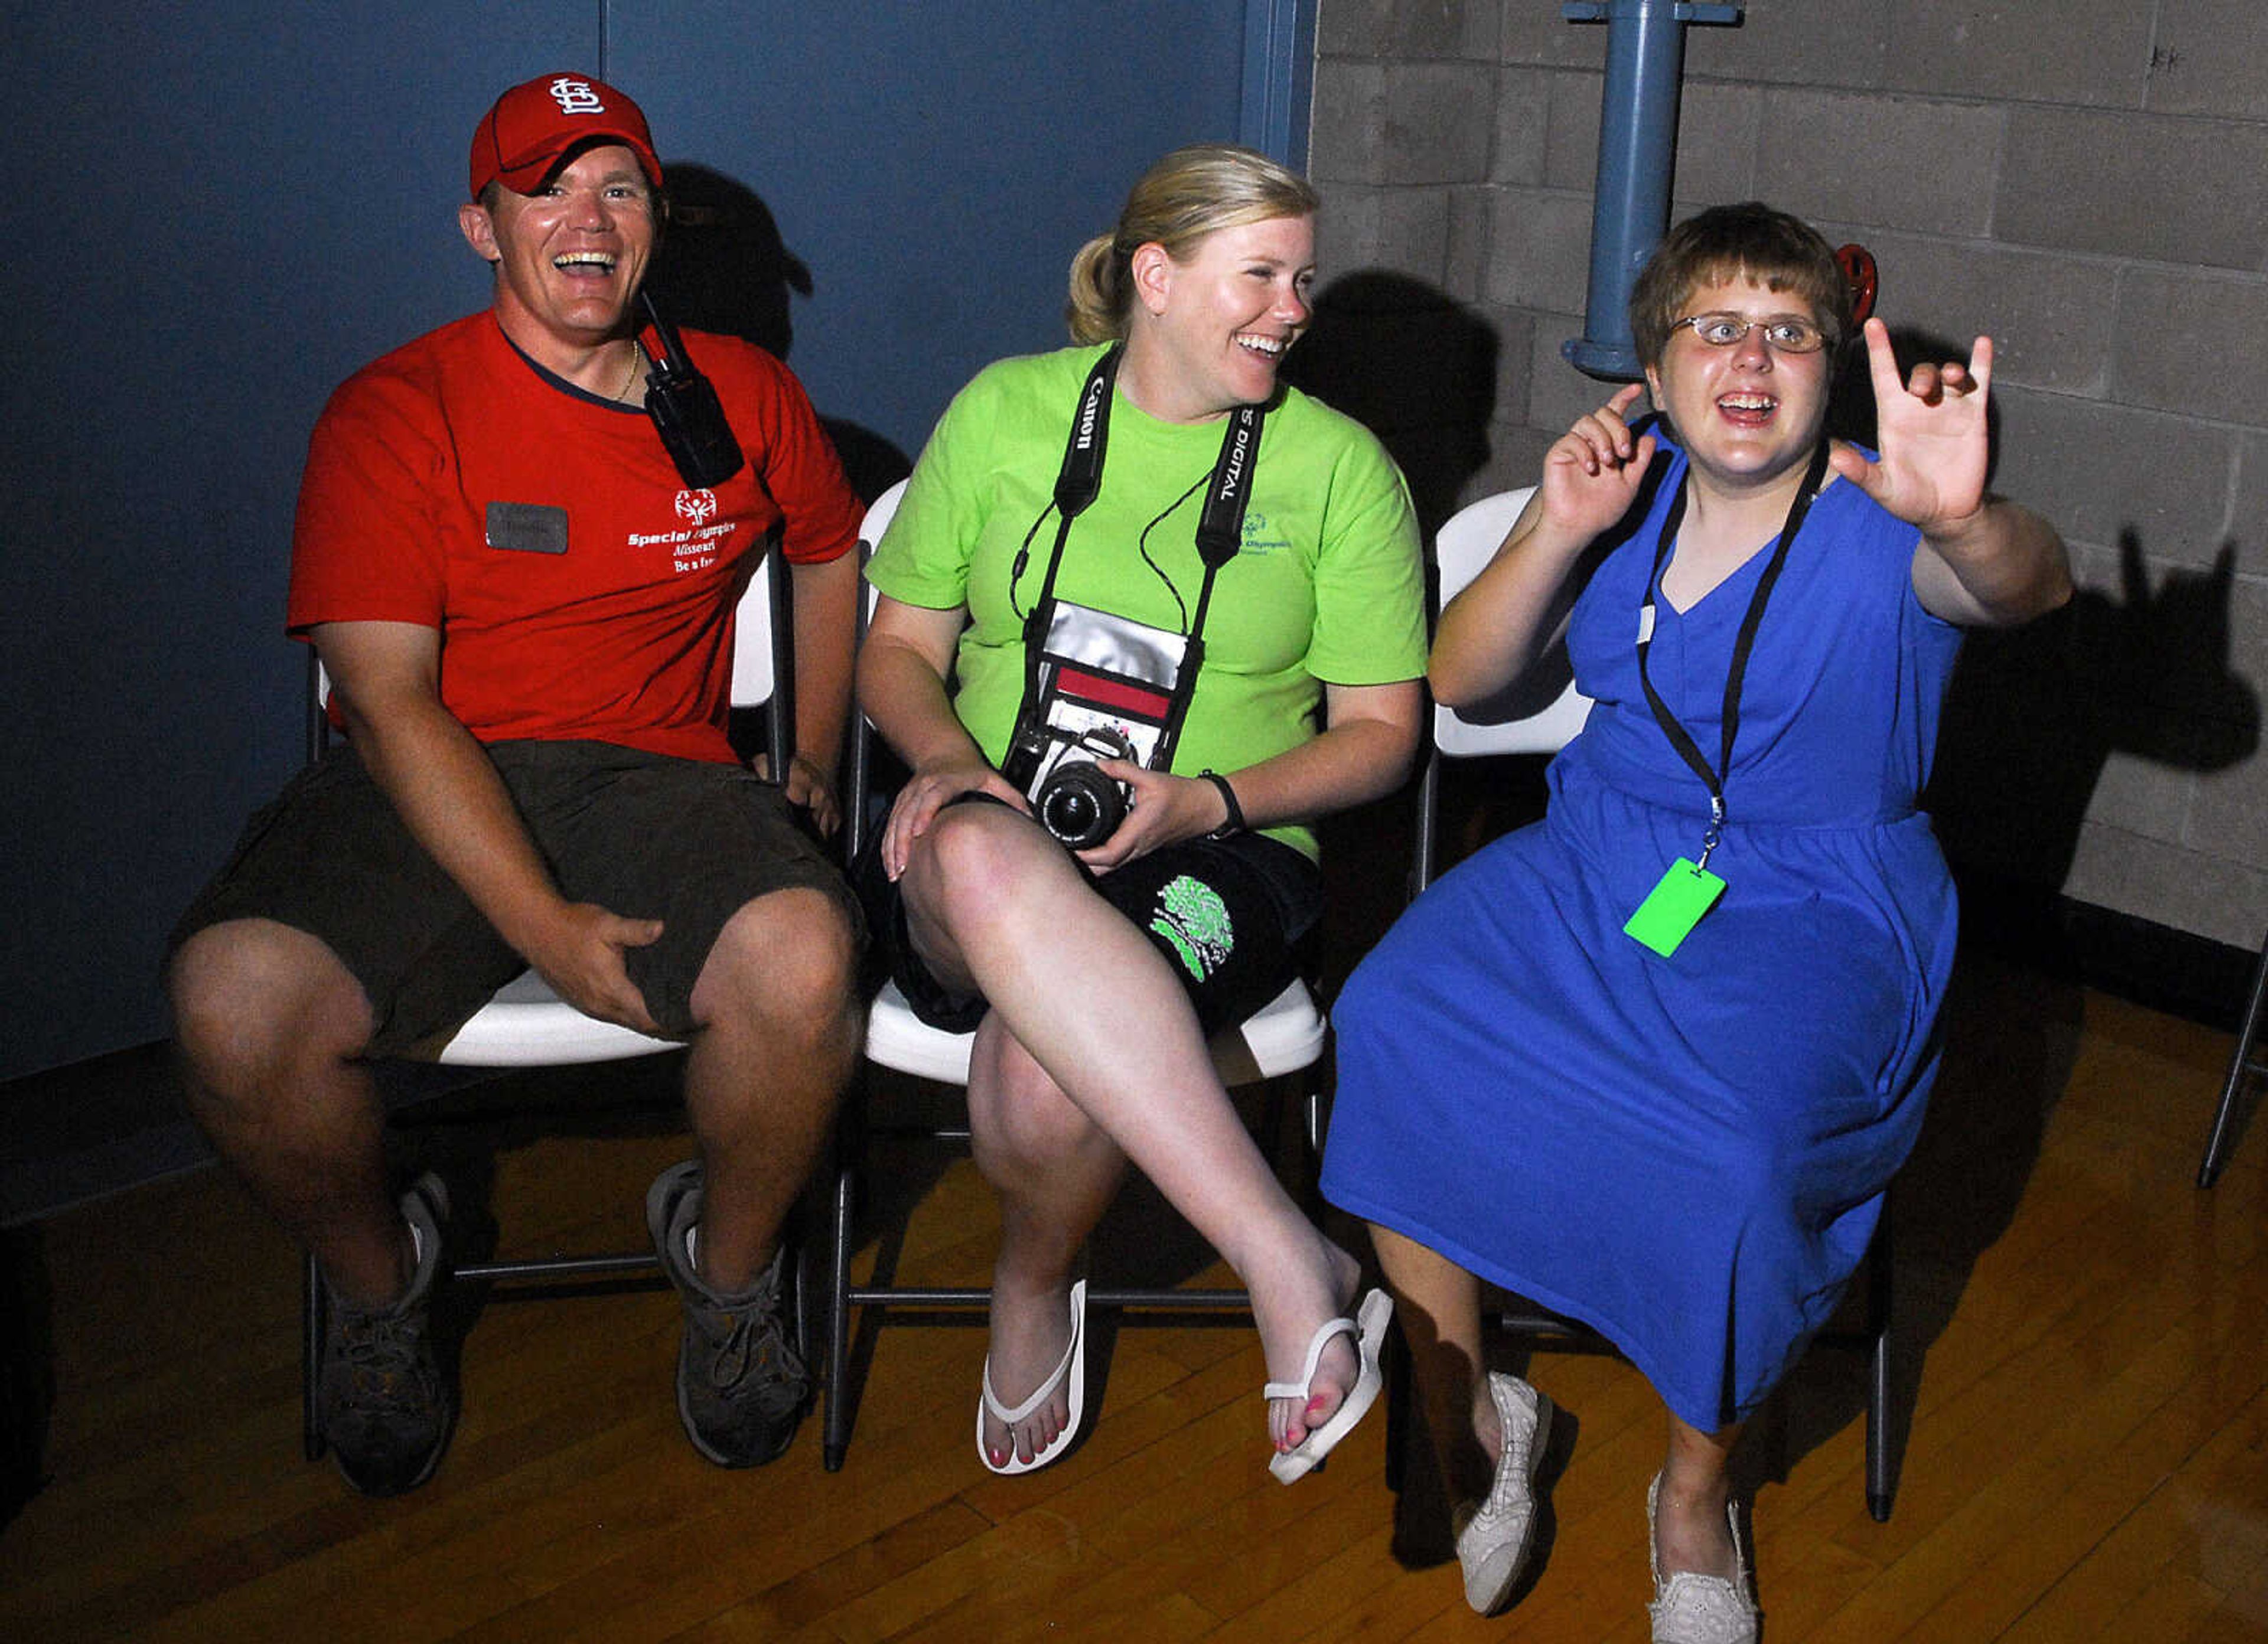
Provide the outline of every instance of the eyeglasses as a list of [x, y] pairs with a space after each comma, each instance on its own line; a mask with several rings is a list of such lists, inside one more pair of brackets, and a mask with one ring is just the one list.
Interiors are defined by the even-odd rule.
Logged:
[[1828, 340], [1821, 328], [1808, 319], [1793, 316], [1779, 316], [1754, 319], [1734, 313], [1719, 312], [1697, 314], [1675, 320], [1670, 330], [1690, 327], [1704, 344], [1713, 349], [1731, 349], [1744, 341], [1752, 330], [1762, 327], [1766, 344], [1776, 353], [1799, 355], [1819, 351]]

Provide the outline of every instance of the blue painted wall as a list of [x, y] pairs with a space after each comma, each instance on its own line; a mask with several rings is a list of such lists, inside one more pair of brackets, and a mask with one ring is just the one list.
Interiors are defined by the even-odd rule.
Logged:
[[1174, 143], [1237, 136], [1300, 158], [1313, 8], [1300, 0], [990, 0], [815, 7], [789, 0], [397, 0], [384, 7], [239, 0], [164, 9], [122, 0], [38, 1], [0, 16], [0, 60], [18, 66], [12, 187], [3, 192], [10, 290], [26, 321], [0, 396], [6, 502], [0, 560], [1, 848], [9, 937], [0, 948], [0, 1080], [161, 1035], [156, 969], [163, 934], [239, 827], [300, 760], [303, 652], [278, 632], [293, 498], [307, 431], [331, 385], [386, 348], [485, 302], [486, 275], [453, 226], [471, 126], [502, 85], [556, 67], [601, 73], [641, 99], [666, 161], [694, 160], [755, 192], [810, 281], [792, 306], [792, 361], [824, 414], [858, 424], [911, 454], [952, 391], [987, 358], [1058, 342], [1063, 269], [1079, 241], [1106, 225], [1139, 167]]

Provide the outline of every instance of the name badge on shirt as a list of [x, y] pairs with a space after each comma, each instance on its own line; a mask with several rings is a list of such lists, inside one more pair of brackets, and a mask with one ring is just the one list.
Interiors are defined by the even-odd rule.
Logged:
[[1624, 926], [1624, 933], [1662, 957], [1670, 957], [1725, 891], [1725, 882], [1719, 876], [1682, 856], [1668, 870]]
[[491, 502], [486, 506], [485, 537], [488, 547], [499, 550], [556, 554], [564, 554], [568, 547], [568, 510], [558, 506], [499, 502]]

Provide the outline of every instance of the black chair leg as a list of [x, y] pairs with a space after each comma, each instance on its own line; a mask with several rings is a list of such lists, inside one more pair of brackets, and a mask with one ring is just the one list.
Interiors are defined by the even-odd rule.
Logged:
[[836, 1168], [831, 1244], [822, 1463], [826, 1472], [841, 1471], [850, 1442], [849, 1376], [850, 1307], [848, 1303], [855, 1202], [855, 1171], [846, 1162]]
[[1387, 1333], [1385, 1354], [1387, 1423], [1385, 1436], [1386, 1485], [1397, 1496], [1403, 1490], [1408, 1476], [1408, 1454], [1416, 1396], [1412, 1360], [1400, 1318], [1395, 1318]]
[[2254, 972], [2228, 1071], [2198, 1174], [2197, 1185], [2201, 1189], [2213, 1188], [2226, 1163], [2228, 1152], [2234, 1147], [2238, 1108], [2253, 1074], [2263, 1069], [2252, 1053], [2268, 1002], [2268, 942], [2264, 942]]
[[1867, 1316], [1872, 1339], [1868, 1352], [1866, 1452], [1866, 1489], [1868, 1511], [1876, 1523], [1888, 1523], [1891, 1514], [1893, 1489], [1890, 1421], [1893, 1391], [1893, 1270], [1890, 1207], [1886, 1203], [1869, 1251]]
[[320, 1420], [320, 1390], [323, 1339], [322, 1317], [324, 1309], [323, 1285], [320, 1266], [312, 1254], [303, 1256], [302, 1362], [303, 1449], [307, 1461], [320, 1460], [327, 1451], [327, 1442]]

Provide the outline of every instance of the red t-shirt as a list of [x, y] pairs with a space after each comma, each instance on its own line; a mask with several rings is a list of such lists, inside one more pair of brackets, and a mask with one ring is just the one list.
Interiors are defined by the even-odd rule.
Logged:
[[293, 635], [328, 621], [394, 620], [441, 630], [442, 701], [479, 739], [591, 739], [716, 762], [733, 760], [726, 733], [734, 604], [776, 527], [791, 562], [830, 561], [854, 547], [863, 511], [799, 381], [777, 358], [738, 339], [688, 332], [686, 350], [714, 384], [747, 463], [714, 491], [687, 488], [643, 408], [610, 405], [573, 389], [521, 356], [486, 311], [442, 327], [368, 365], [335, 392], [313, 433], [295, 526], [287, 623]]

